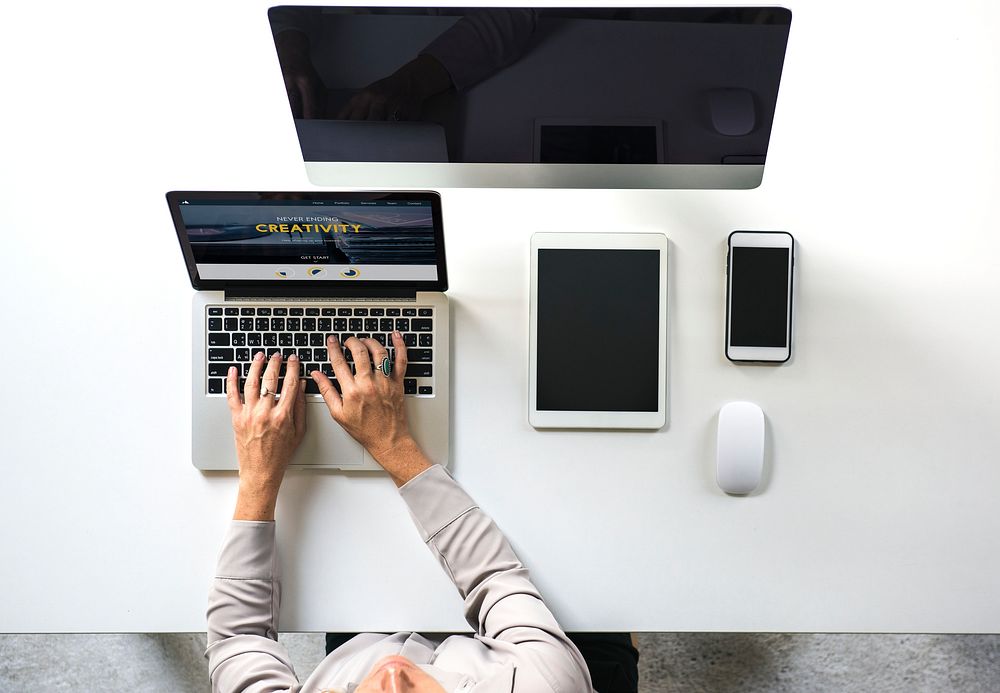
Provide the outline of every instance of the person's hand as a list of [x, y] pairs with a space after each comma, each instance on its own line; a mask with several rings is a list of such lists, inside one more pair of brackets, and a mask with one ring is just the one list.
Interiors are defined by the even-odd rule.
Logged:
[[[235, 367], [230, 368], [227, 380], [227, 400], [231, 411], [240, 476], [240, 486], [235, 519], [271, 520], [283, 475], [295, 450], [301, 442], [305, 432], [305, 389], [299, 379], [300, 362], [293, 354], [289, 359], [280, 398], [272, 394], [277, 389], [282, 358], [277, 351], [268, 361], [264, 369], [264, 352], [257, 352], [248, 372], [243, 402], [239, 393], [239, 376]], [[266, 388], [266, 394], [262, 394], [262, 388]]]
[[322, 117], [324, 108], [323, 103], [324, 85], [311, 60], [308, 37], [303, 32], [292, 30], [280, 32], [275, 38], [275, 43], [282, 74], [293, 117], [297, 119], [310, 119]]
[[401, 485], [430, 465], [417, 446], [409, 431], [404, 404], [403, 381], [407, 365], [407, 348], [400, 333], [396, 330], [392, 335], [392, 344], [395, 350], [395, 360], [391, 376], [387, 377], [377, 368], [388, 355], [387, 349], [376, 340], [370, 338], [362, 340], [352, 336], [344, 343], [352, 355], [356, 370], [354, 375], [342, 352], [339, 340], [333, 335], [328, 336], [327, 343], [332, 368], [339, 385], [340, 393], [326, 375], [319, 371], [312, 371], [311, 376], [317, 384], [333, 418], [356, 440], [361, 444], [390, 475], [397, 484]]
[[415, 120], [420, 117], [424, 101], [430, 97], [451, 87], [451, 77], [438, 60], [429, 55], [420, 55], [388, 76], [369, 85], [353, 96], [337, 115], [337, 119], [366, 120]]

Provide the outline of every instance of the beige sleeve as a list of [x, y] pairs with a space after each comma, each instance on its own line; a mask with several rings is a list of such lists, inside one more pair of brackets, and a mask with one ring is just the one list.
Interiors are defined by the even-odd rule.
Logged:
[[274, 535], [275, 522], [232, 521], [219, 558], [216, 575], [210, 590], [207, 616], [208, 630], [206, 655], [214, 692], [243, 691], [258, 693], [298, 690], [299, 686], [286, 650], [277, 640], [280, 591]]
[[408, 482], [400, 490], [422, 537], [454, 583], [464, 600], [466, 619], [481, 637], [514, 644], [515, 665], [533, 667], [557, 691], [592, 691], [588, 668], [577, 648], [565, 635], [499, 528], [475, 503], [441, 466], [435, 465]]

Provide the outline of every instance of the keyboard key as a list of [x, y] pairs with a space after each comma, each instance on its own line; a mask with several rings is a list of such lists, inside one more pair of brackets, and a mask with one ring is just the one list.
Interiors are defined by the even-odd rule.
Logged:
[[261, 332], [269, 330], [269, 320], [265, 317], [263, 318], [257, 317], [254, 322], [254, 329]]
[[248, 375], [250, 370], [251, 364], [250, 362], [246, 362], [241, 365], [241, 374], [245, 379]]
[[415, 319], [411, 321], [411, 329], [415, 332], [430, 332], [433, 328], [433, 321], [429, 319]]
[[271, 316], [271, 308], [259, 307], [261, 308], [257, 308], [257, 316]]
[[270, 347], [277, 346], [277, 333], [264, 333], [263, 336], [263, 346]]
[[408, 348], [407, 351], [407, 359], [409, 363], [420, 362], [428, 362], [432, 361], [432, 349]]
[[239, 309], [234, 307], [227, 307], [223, 310], [226, 316], [235, 316], [239, 315]]
[[246, 346], [246, 339], [247, 335], [244, 333], [234, 333], [232, 336], [232, 346]]
[[210, 333], [208, 336], [208, 344], [211, 346], [230, 346], [230, 335], [227, 333]]
[[338, 332], [345, 332], [348, 328], [348, 323], [347, 319], [343, 318], [337, 318], [333, 320], [332, 330]]
[[309, 335], [305, 333], [295, 333], [293, 342], [294, 346], [307, 346], [309, 342]]
[[210, 348], [208, 351], [208, 360], [211, 362], [221, 362], [223, 361], [230, 362], [235, 360], [234, 348]]
[[432, 386], [419, 386], [418, 391], [419, 395], [429, 395], [433, 394], [433, 390]]
[[[294, 348], [283, 348], [282, 351], [282, 356], [284, 360], [287, 360], [291, 355], [295, 354], [297, 350]], [[283, 363], [282, 365], [284, 370], [285, 363]]]
[[401, 310], [404, 317], [413, 317], [417, 315], [417, 312], [415, 308], [405, 308]]
[[238, 361], [250, 361], [250, 350], [247, 348], [237, 348], [235, 351], [235, 359]]
[[285, 347], [293, 346], [293, 335], [290, 333], [282, 333], [278, 335], [278, 346]]
[[211, 331], [222, 331], [223, 320], [222, 318], [208, 318], [208, 329]]
[[224, 328], [226, 331], [233, 332], [238, 329], [238, 318], [228, 318], [228, 317], [224, 319]]
[[432, 377], [432, 368], [431, 364], [425, 363], [409, 363], [404, 377]]
[[351, 316], [353, 311], [349, 308], [340, 308], [338, 309], [337, 310], [337, 315], [340, 316]]
[[389, 343], [386, 338], [386, 335], [381, 333], [373, 334], [373, 338], [377, 341], [383, 346], [385, 346]]
[[417, 344], [417, 335], [412, 333], [403, 334], [404, 344], [408, 347], [415, 347]]
[[218, 363], [209, 363], [208, 368], [208, 375], [212, 377], [227, 377], [229, 367], [237, 365], [234, 363], [230, 363], [220, 362]]
[[303, 308], [290, 308], [289, 311], [289, 315], [292, 316], [302, 316], [304, 312]]
[[310, 378], [310, 379], [302, 381], [305, 386], [305, 390], [306, 394], [320, 394], [319, 387], [317, 383]]
[[285, 325], [286, 319], [284, 318], [271, 318], [270, 323], [270, 330], [274, 332], [280, 332], [286, 329]]
[[208, 316], [219, 316], [223, 315], [223, 309], [220, 307], [208, 307]]
[[208, 385], [208, 390], [209, 394], [219, 394], [223, 393], [223, 385], [224, 381], [220, 378], [209, 378]]
[[336, 314], [336, 309], [332, 308], [323, 308], [322, 311], [322, 315], [325, 316], [335, 316]]
[[305, 362], [313, 360], [313, 354], [311, 348], [306, 347], [304, 348], [298, 348], [297, 353], [298, 357], [301, 362]]
[[317, 322], [316, 318], [302, 318], [302, 330], [308, 332], [315, 331], [317, 328]]
[[328, 332], [332, 330], [332, 322], [331, 318], [319, 318], [317, 321], [317, 327], [312, 329], [317, 329], [322, 332]]
[[349, 325], [348, 329], [353, 332], [357, 332], [363, 330], [363, 319], [359, 318], [353, 318], [349, 319]]
[[305, 365], [304, 373], [307, 375], [315, 371], [321, 370], [319, 364], [315, 363], [310, 363]]
[[386, 310], [386, 316], [393, 317], [400, 316], [401, 313], [399, 308], [390, 308]]
[[316, 361], [325, 362], [328, 360], [328, 353], [326, 348], [313, 348], [313, 356]]
[[367, 333], [359, 333], [355, 336], [359, 339], [364, 340], [362, 339], [367, 339], [371, 337], [371, 334]]
[[246, 336], [246, 340], [247, 346], [254, 347], [258, 347], [262, 346], [262, 337], [260, 333], [251, 333]]
[[364, 330], [367, 332], [374, 332], [379, 330], [379, 320], [376, 318], [365, 318], [364, 321]]
[[429, 308], [420, 308], [418, 311], [418, 315], [422, 317], [431, 317], [433, 314], [433, 309]]
[[372, 308], [370, 311], [370, 315], [373, 317], [380, 317], [385, 315], [385, 310], [381, 308]]
[[433, 346], [433, 338], [432, 334], [427, 333], [423, 333], [419, 335], [419, 345], [422, 347], [429, 347]]
[[378, 327], [379, 331], [384, 332], [389, 332], [393, 331], [394, 327], [394, 321], [390, 318], [383, 318], [378, 321]]
[[239, 327], [240, 331], [247, 332], [254, 330], [254, 318], [243, 318], [242, 316], [239, 320]]
[[368, 309], [366, 308], [355, 308], [353, 312], [354, 316], [368, 316]]
[[305, 308], [305, 316], [320, 316], [320, 308]]
[[324, 334], [318, 333], [310, 333], [309, 336], [309, 345], [313, 347], [317, 347], [325, 345], [325, 338]]
[[276, 316], [285, 316], [289, 313], [287, 308], [274, 308], [273, 311], [273, 315]]
[[301, 318], [290, 317], [286, 319], [286, 327], [287, 331], [293, 332], [301, 330]]
[[404, 394], [417, 394], [417, 387], [416, 380], [409, 378], [404, 378]]
[[255, 312], [253, 307], [245, 307], [240, 309], [240, 316], [253, 316]]
[[395, 321], [395, 329], [401, 332], [406, 332], [410, 331], [410, 320], [407, 318], [397, 318]]

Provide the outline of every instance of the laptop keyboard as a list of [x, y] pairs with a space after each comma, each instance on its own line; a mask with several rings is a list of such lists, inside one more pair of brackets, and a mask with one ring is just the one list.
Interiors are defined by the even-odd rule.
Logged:
[[[268, 357], [277, 351], [282, 354], [280, 389], [286, 370], [286, 360], [294, 352], [303, 366], [307, 394], [319, 394], [318, 387], [307, 374], [319, 369], [340, 389], [330, 364], [326, 336], [334, 333], [343, 345], [350, 336], [373, 338], [386, 346], [390, 357], [395, 362], [391, 337], [393, 329], [400, 332], [407, 347], [408, 364], [404, 380], [404, 391], [406, 395], [425, 396], [434, 395], [433, 360], [434, 308], [425, 306], [403, 306], [397, 305], [313, 307], [269, 305], [257, 307], [212, 305], [206, 307], [207, 346], [207, 394], [225, 395], [227, 370], [234, 365], [240, 370], [240, 390], [243, 390], [253, 355], [262, 350]], [[356, 369], [350, 350], [343, 348], [345, 357], [354, 373]]]

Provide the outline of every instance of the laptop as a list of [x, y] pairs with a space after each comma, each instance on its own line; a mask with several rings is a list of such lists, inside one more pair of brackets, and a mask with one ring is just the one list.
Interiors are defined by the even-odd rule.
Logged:
[[[234, 365], [241, 370], [241, 390], [255, 352], [297, 354], [306, 372], [318, 369], [333, 377], [325, 335], [336, 334], [342, 343], [351, 335], [374, 338], [391, 347], [391, 332], [399, 329], [407, 345], [408, 365], [404, 378], [406, 409], [412, 434], [431, 461], [447, 466], [449, 447], [449, 306], [440, 196], [434, 192], [237, 192], [173, 191], [166, 196], [193, 288], [192, 461], [201, 470], [234, 470], [238, 468], [225, 389], [227, 369]], [[311, 378], [302, 381], [306, 386], [307, 433], [290, 464], [292, 468], [380, 470], [374, 459], [336, 423]]]

